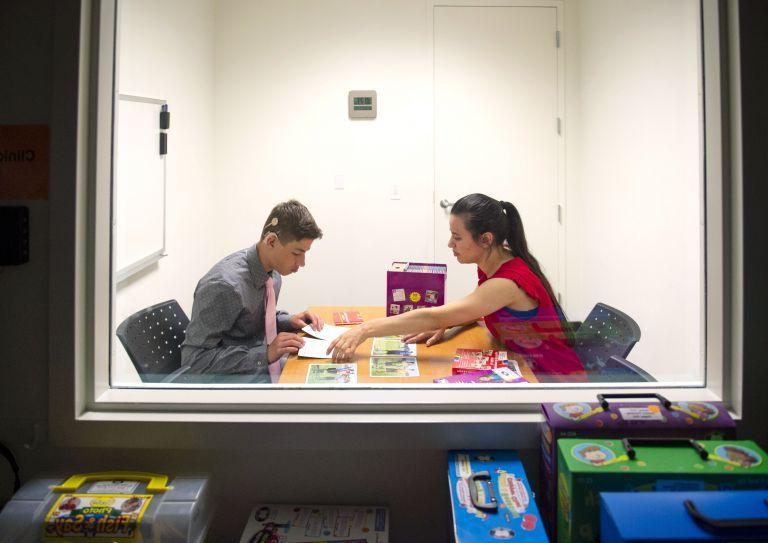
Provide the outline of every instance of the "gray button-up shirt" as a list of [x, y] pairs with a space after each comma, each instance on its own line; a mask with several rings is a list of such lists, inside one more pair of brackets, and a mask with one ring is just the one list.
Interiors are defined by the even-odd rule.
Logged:
[[[228, 256], [215, 265], [199, 282], [195, 291], [191, 318], [181, 350], [182, 364], [189, 367], [188, 373], [231, 374], [245, 373], [263, 375], [263, 382], [270, 382], [265, 337], [265, 282], [268, 276], [259, 259], [256, 245]], [[290, 315], [284, 311], [277, 311], [277, 331], [295, 331], [289, 322]], [[272, 271], [276, 298], [280, 296], [281, 276], [276, 271]]]

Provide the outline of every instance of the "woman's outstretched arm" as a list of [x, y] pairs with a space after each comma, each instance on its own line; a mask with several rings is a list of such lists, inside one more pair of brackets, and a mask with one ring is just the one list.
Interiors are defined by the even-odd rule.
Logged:
[[438, 307], [418, 309], [399, 315], [371, 320], [356, 326], [333, 340], [327, 352], [332, 353], [334, 361], [344, 361], [350, 359], [359, 345], [367, 338], [421, 332], [458, 325], [476, 320], [501, 308], [515, 303], [523, 293], [514, 282], [506, 279], [490, 279], [481, 285], [465, 298]]

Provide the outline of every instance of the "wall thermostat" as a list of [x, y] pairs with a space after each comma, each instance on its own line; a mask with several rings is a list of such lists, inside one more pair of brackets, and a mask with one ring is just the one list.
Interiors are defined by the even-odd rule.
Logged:
[[372, 89], [367, 91], [350, 91], [348, 98], [348, 109], [350, 118], [376, 118], [377, 114], [377, 93]]

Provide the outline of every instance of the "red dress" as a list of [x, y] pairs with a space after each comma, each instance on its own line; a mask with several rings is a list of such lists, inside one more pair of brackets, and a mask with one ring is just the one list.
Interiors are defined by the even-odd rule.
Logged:
[[[501, 278], [511, 280], [531, 298], [537, 302], [538, 307], [529, 311], [517, 311], [504, 307], [483, 318], [490, 332], [510, 350], [523, 355], [540, 381], [586, 382], [584, 368], [577, 355], [568, 344], [555, 306], [541, 281], [522, 259], [517, 257], [504, 263], [491, 278]], [[483, 284], [488, 278], [478, 266], [478, 285]]]

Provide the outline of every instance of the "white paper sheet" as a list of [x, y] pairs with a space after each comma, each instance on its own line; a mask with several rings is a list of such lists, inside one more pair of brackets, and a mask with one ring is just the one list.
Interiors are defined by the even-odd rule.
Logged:
[[316, 339], [308, 337], [304, 337], [304, 346], [299, 350], [298, 354], [300, 357], [313, 358], [332, 358], [332, 354], [326, 354], [326, 350], [330, 347], [331, 340]]
[[334, 326], [326, 323], [320, 331], [312, 329], [311, 325], [305, 326], [302, 331], [316, 338], [331, 341], [351, 328], [348, 326]]

